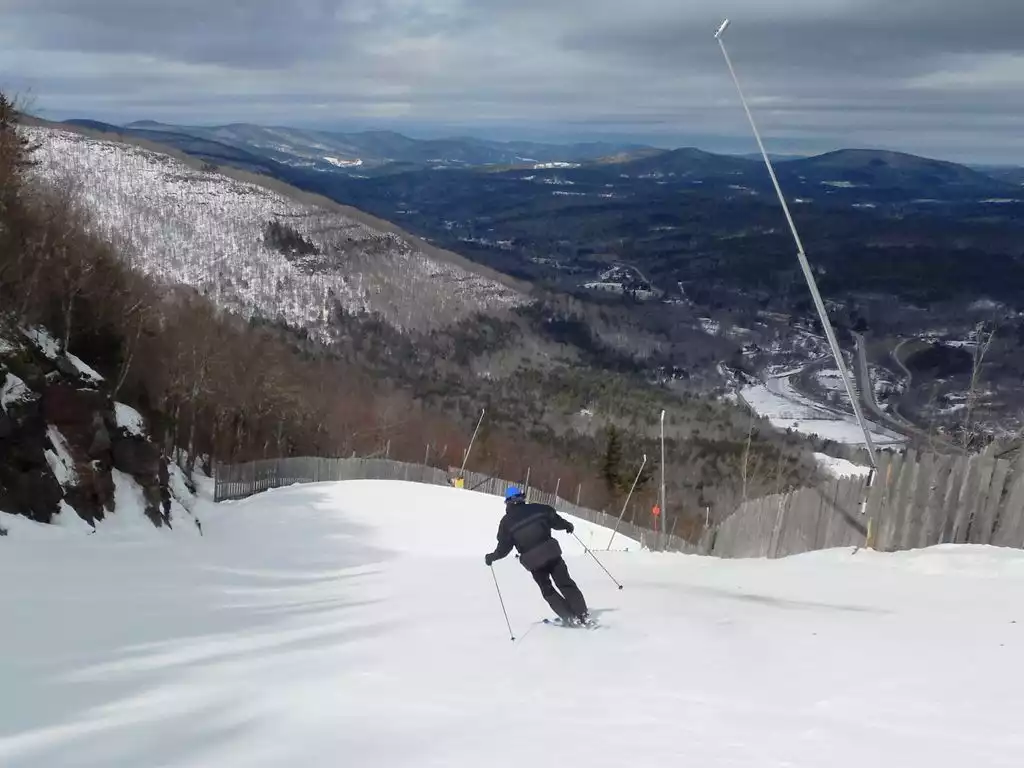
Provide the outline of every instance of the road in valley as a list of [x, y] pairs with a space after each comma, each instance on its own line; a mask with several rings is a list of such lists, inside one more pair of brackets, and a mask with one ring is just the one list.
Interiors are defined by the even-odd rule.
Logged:
[[[962, 450], [945, 440], [920, 429], [899, 414], [894, 411], [894, 415], [886, 412], [879, 406], [875, 397], [874, 387], [871, 381], [864, 337], [860, 333], [852, 332], [856, 342], [857, 363], [855, 376], [860, 392], [861, 400], [873, 414], [890, 428], [912, 439], [928, 443], [932, 449], [945, 453], [962, 453]], [[908, 340], [903, 340], [892, 351], [891, 356], [907, 377], [907, 386], [910, 387], [911, 374], [898, 355], [898, 350]]]

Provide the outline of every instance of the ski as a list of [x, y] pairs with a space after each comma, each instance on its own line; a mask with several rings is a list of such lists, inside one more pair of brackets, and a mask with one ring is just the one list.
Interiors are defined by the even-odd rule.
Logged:
[[586, 629], [590, 630], [597, 629], [599, 626], [593, 618], [584, 623], [574, 622], [566, 622], [560, 618], [543, 618], [542, 623], [558, 627], [573, 629]]

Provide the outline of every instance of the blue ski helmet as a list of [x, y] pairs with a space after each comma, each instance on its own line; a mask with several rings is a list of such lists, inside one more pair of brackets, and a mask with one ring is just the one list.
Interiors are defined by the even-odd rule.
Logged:
[[523, 496], [523, 492], [518, 488], [514, 486], [510, 486], [505, 492], [504, 499], [508, 500], [522, 496]]

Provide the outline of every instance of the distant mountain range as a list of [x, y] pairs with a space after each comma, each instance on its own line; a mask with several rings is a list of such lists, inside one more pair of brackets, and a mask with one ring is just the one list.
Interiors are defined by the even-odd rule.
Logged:
[[119, 126], [88, 120], [68, 120], [67, 123], [109, 132], [116, 132], [169, 144], [191, 153], [190, 149], [207, 152], [212, 156], [237, 157], [238, 150], [290, 166], [327, 171], [345, 170], [355, 175], [377, 172], [386, 167], [389, 172], [425, 168], [496, 166], [524, 166], [554, 162], [583, 163], [614, 155], [628, 157], [657, 150], [648, 146], [597, 142], [564, 145], [529, 142], [500, 142], [468, 137], [421, 140], [390, 131], [370, 131], [347, 133], [261, 126], [243, 123], [211, 127], [171, 125], [152, 121], [138, 121]]
[[[851, 200], [867, 196], [876, 201], [909, 200], [923, 198], [948, 199], [982, 199], [990, 197], [1024, 197], [1024, 189], [1014, 183], [1012, 173], [987, 174], [964, 165], [891, 151], [863, 149], [843, 149], [810, 157], [774, 160], [773, 164], [785, 191], [804, 197], [819, 198], [823, 191]], [[701, 184], [710, 188], [715, 186], [763, 192], [770, 191], [770, 180], [760, 159], [710, 153], [694, 148], [683, 148], [624, 162], [617, 167], [620, 173]]]
[[[594, 142], [562, 145], [531, 142], [500, 142], [468, 137], [419, 140], [389, 131], [346, 133], [263, 126], [241, 123], [210, 127], [173, 125], [151, 121], [139, 121], [120, 126], [82, 119], [65, 122], [105, 132], [126, 135], [168, 145], [202, 159], [297, 182], [296, 174], [308, 173], [340, 175], [354, 179], [411, 172], [458, 169], [497, 172], [527, 169], [667, 179], [674, 183], [697, 184], [736, 190], [771, 191], [760, 156], [715, 154], [695, 148], [661, 149], [647, 145]], [[820, 190], [857, 196], [857, 190], [883, 199], [955, 199], [1024, 198], [1024, 168], [979, 168], [892, 151], [867, 149], [843, 149], [810, 157], [778, 156], [773, 161], [784, 187], [795, 194], [816, 196]]]

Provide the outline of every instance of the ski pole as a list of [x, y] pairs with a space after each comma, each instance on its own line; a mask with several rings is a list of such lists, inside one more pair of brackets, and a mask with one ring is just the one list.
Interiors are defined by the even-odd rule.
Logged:
[[586, 552], [590, 555], [601, 568], [618, 587], [619, 591], [623, 589], [623, 585], [618, 582], [580, 538], [574, 531], [573, 535], [584, 548]]
[[505, 608], [504, 604], [494, 569], [492, 564], [490, 568], [504, 616], [510, 635], [510, 640], [514, 642], [515, 637], [510, 624], [507, 612]]

